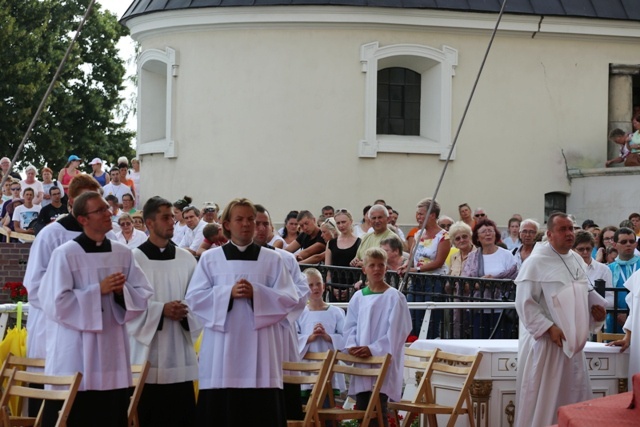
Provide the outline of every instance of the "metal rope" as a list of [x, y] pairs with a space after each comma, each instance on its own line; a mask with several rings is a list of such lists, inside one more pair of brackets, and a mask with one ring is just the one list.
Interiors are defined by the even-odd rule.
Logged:
[[[32, 132], [38, 119], [45, 107], [48, 99], [53, 90], [55, 84], [59, 78], [66, 63], [73, 47], [78, 39], [82, 29], [88, 18], [92, 10], [95, 0], [91, 0], [83, 17], [79, 24], [75, 34], [68, 47], [53, 77], [47, 90], [44, 95], [36, 112], [29, 126], [26, 131], [24, 136], [11, 162], [12, 166], [13, 166]], [[0, 182], [0, 187], [1, 189], [10, 174], [5, 175]]]
[[[501, 21], [507, 1], [503, 0], [501, 8], [490, 39], [469, 97], [459, 124], [452, 144], [433, 195], [432, 201], [435, 201], [437, 196], [445, 174], [451, 159], [452, 153], [457, 143], [460, 132], [464, 122], [476, 89], [497, 32], [498, 27]], [[424, 231], [433, 207], [433, 203], [430, 203], [425, 217], [418, 232], [414, 236], [420, 236]], [[418, 242], [416, 242], [413, 247], [409, 258], [406, 272], [408, 272], [413, 265], [413, 261]], [[398, 289], [401, 293], [406, 285], [408, 275], [406, 273], [398, 287]]]

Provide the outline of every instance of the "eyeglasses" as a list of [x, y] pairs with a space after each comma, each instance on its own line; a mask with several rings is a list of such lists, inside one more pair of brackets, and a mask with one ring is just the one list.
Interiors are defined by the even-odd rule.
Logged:
[[609, 241], [609, 242], [614, 240], [613, 237], [604, 237], [603, 240], [605, 242]]
[[480, 214], [476, 214], [473, 216], [477, 218], [480, 217], [484, 217], [487, 215], [484, 213], [478, 213]]
[[109, 212], [109, 207], [103, 207], [92, 211], [87, 212], [81, 215], [83, 216], [87, 216], [95, 213], [104, 214], [104, 213]]
[[577, 252], [591, 252], [593, 249], [594, 248], [586, 247], [576, 247], [574, 250]]
[[440, 227], [441, 227], [448, 230], [452, 225], [452, 223], [442, 223], [438, 225], [440, 225]]
[[10, 191], [20, 191], [21, 189], [21, 187], [15, 187], [10, 189], [12, 190]]
[[616, 243], [622, 245], [631, 244], [635, 244], [636, 242], [636, 240], [621, 240]]
[[522, 230], [518, 233], [522, 234], [529, 235], [535, 235], [537, 232], [533, 230]]
[[132, 224], [132, 222], [122, 222], [118, 224], [121, 226], [131, 226]]
[[460, 235], [455, 237], [454, 240], [456, 242], [463, 240], [465, 240], [469, 239], [470, 236], [465, 234], [464, 235]]

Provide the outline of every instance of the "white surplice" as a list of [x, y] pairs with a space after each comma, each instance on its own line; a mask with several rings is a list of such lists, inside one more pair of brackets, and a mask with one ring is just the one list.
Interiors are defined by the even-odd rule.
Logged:
[[[282, 372], [284, 333], [285, 329], [280, 323], [299, 302], [295, 286], [280, 256], [274, 251], [251, 244], [246, 248], [227, 248], [230, 242], [222, 247], [210, 249], [202, 255], [190, 282], [186, 297], [187, 304], [203, 324], [204, 328], [199, 360], [199, 389], [252, 388], [283, 388]], [[231, 299], [232, 286], [241, 278], [251, 283], [253, 288], [253, 298]], [[252, 252], [259, 251], [255, 259], [242, 259], [239, 253], [243, 250]], [[235, 254], [227, 258], [224, 251], [230, 251]]]
[[[296, 322], [299, 354], [303, 357], [308, 352], [324, 352], [328, 350], [340, 350], [344, 348], [344, 338], [343, 334], [345, 319], [345, 314], [342, 309], [334, 306], [330, 306], [325, 310], [317, 310], [311, 311], [307, 306], [302, 313]], [[314, 325], [321, 323], [325, 331], [329, 336], [332, 341], [328, 342], [321, 338], [318, 338], [311, 343], [307, 343], [309, 336], [313, 333]], [[333, 376], [332, 387], [341, 391], [346, 390], [346, 382], [343, 374], [337, 374]]]
[[[368, 346], [373, 356], [383, 356], [391, 353], [392, 359], [380, 392], [385, 394], [393, 401], [399, 401], [401, 397], [403, 379], [404, 345], [407, 337], [411, 331], [412, 325], [409, 309], [405, 296], [394, 288], [388, 288], [384, 293], [362, 294], [365, 289], [356, 292], [350, 301], [348, 306], [344, 330], [345, 344], [345, 349], [357, 346]], [[373, 380], [369, 378], [357, 377], [350, 382], [348, 395], [354, 397], [358, 393], [373, 390]]]
[[149, 301], [148, 308], [142, 315], [127, 323], [130, 339], [132, 364], [140, 364], [149, 359], [151, 365], [147, 379], [149, 384], [172, 384], [196, 380], [198, 376], [197, 358], [193, 344], [203, 327], [193, 313], [189, 310], [186, 319], [188, 330], [184, 328], [182, 322], [172, 320], [163, 316], [164, 304], [173, 301], [184, 301], [187, 287], [197, 264], [192, 254], [183, 249], [171, 246], [164, 249], [175, 254], [173, 259], [154, 259], [153, 254], [150, 258], [142, 248], [152, 244], [148, 242], [133, 250], [134, 257], [146, 275], [154, 290], [154, 294]]
[[60, 246], [81, 234], [82, 230], [80, 225], [73, 216], [69, 215], [60, 220], [46, 226], [37, 236], [30, 250], [24, 281], [24, 285], [28, 292], [30, 308], [27, 320], [27, 357], [34, 358], [46, 358], [46, 323], [38, 295], [41, 282], [47, 270], [53, 251]]
[[[555, 252], [549, 243], [536, 245], [530, 257], [523, 264], [516, 280], [516, 308], [521, 322], [519, 344], [516, 392], [516, 426], [527, 427], [547, 426], [556, 422], [558, 407], [590, 399], [592, 394], [586, 361], [583, 351], [590, 331], [597, 329], [604, 322], [595, 322], [590, 313], [590, 305], [596, 304], [605, 305], [605, 301], [590, 287], [586, 274], [586, 263], [572, 251], [564, 255]], [[554, 344], [546, 332], [553, 324], [557, 325], [567, 337], [561, 348]]]
[[623, 284], [629, 291], [625, 299], [630, 311], [625, 323], [623, 329], [631, 331], [631, 340], [629, 350], [629, 361], [628, 388], [631, 392], [633, 383], [631, 378], [635, 374], [640, 373], [640, 271], [637, 271]]
[[[110, 241], [111, 251], [88, 253], [78, 241], [83, 235], [59, 247], [53, 253], [38, 293], [39, 300], [46, 319], [47, 350], [46, 354], [45, 373], [56, 375], [69, 375], [80, 371], [83, 375], [79, 390], [112, 390], [130, 387], [132, 383], [129, 358], [129, 337], [124, 323], [143, 313], [153, 292], [144, 274], [135, 262], [131, 250], [119, 243]], [[100, 281], [117, 271], [127, 276], [122, 296], [126, 309], [116, 302], [114, 294], [101, 295]]]

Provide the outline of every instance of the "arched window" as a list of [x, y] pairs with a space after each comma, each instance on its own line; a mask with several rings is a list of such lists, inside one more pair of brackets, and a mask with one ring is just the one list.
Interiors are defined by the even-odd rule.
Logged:
[[429, 154], [438, 154], [441, 159], [446, 159], [451, 143], [452, 80], [457, 62], [457, 50], [447, 46], [437, 49], [428, 46], [403, 44], [380, 47], [378, 41], [361, 46], [362, 71], [366, 73], [365, 84], [365, 108], [364, 139], [360, 141], [359, 152], [360, 157], [376, 157], [378, 152]]
[[551, 192], [545, 194], [545, 203], [544, 222], [546, 223], [551, 213], [558, 211], [566, 213], [567, 209], [567, 194], [559, 192]]
[[138, 60], [139, 89], [138, 96], [138, 124], [137, 147], [138, 155], [157, 153], [162, 153], [167, 157], [176, 157], [175, 146], [172, 135], [173, 79], [176, 75], [177, 66], [175, 60], [175, 51], [169, 47], [164, 51], [153, 49], [147, 50], [141, 54]]

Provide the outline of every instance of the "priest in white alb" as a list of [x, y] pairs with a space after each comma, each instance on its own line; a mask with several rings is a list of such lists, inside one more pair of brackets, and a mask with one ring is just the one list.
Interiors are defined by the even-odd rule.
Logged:
[[[67, 423], [71, 427], [125, 427], [127, 423], [127, 412], [132, 377], [129, 358], [129, 337], [124, 324], [143, 313], [153, 292], [144, 274], [135, 261], [129, 248], [105, 237], [112, 227], [110, 208], [98, 192], [85, 192], [74, 201], [73, 214], [84, 229], [81, 234], [53, 251], [46, 273], [39, 288], [38, 297], [46, 319], [46, 350], [45, 373], [53, 375], [70, 375], [80, 371], [83, 377]], [[43, 426], [54, 425], [58, 409], [47, 401]]]
[[224, 233], [231, 240], [224, 246], [208, 250], [202, 255], [187, 291], [186, 302], [203, 324], [204, 328], [199, 360], [199, 392], [195, 422], [200, 426], [243, 427], [249, 425], [284, 427], [286, 423], [282, 370], [284, 337], [285, 329], [279, 324], [297, 305], [299, 300], [294, 282], [277, 252], [257, 245], [253, 241], [256, 224], [256, 209], [248, 199], [234, 199], [226, 207], [221, 217]]
[[200, 323], [190, 311], [184, 300], [188, 285], [197, 264], [193, 255], [184, 249], [176, 247], [171, 241], [174, 228], [174, 218], [171, 202], [155, 195], [146, 202], [143, 209], [143, 217], [149, 233], [149, 239], [133, 251], [134, 256], [155, 291], [144, 314], [126, 324], [131, 337], [131, 364], [142, 364], [148, 359], [151, 365], [138, 407], [140, 427], [152, 427], [160, 425], [190, 427], [195, 426], [195, 399], [194, 382], [198, 377], [198, 364], [194, 344], [202, 328]]
[[589, 337], [589, 333], [602, 326], [605, 318], [605, 300], [596, 293], [586, 274], [586, 264], [576, 253], [571, 250], [575, 239], [573, 223], [565, 213], [552, 213], [548, 220], [547, 243], [536, 245], [530, 257], [523, 264], [516, 280], [516, 308], [521, 322], [519, 344], [516, 395], [516, 414], [515, 425], [521, 427], [540, 427], [554, 424], [557, 419], [557, 410], [561, 406], [591, 399], [592, 393], [586, 360], [583, 349]]

